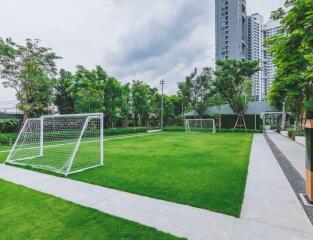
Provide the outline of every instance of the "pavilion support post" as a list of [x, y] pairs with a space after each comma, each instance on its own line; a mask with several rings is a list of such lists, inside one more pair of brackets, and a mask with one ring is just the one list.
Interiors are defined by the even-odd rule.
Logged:
[[305, 130], [306, 151], [305, 160], [306, 170], [305, 177], [306, 175], [305, 184], [306, 195], [311, 202], [312, 204], [313, 202], [313, 119], [309, 119], [306, 121]]

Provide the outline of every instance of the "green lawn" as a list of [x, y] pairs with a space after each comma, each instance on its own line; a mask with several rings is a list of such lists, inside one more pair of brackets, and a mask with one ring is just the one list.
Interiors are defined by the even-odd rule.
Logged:
[[9, 150], [13, 147], [11, 146], [0, 146], [0, 163], [3, 163], [6, 159], [6, 158], [9, 153], [7, 150]]
[[239, 133], [220, 133], [216, 134], [206, 133], [191, 133], [167, 132], [156, 134], [130, 138], [109, 140], [105, 142], [105, 166], [93, 169], [77, 174], [72, 175], [71, 178], [78, 180], [134, 193], [147, 196], [171, 201], [211, 210], [239, 217], [243, 198], [252, 138], [253, 134]]
[[56, 240], [63, 239], [109, 239], [132, 239], [136, 240], [140, 239], [144, 240], [149, 239], [179, 239], [170, 235], [142, 225], [102, 213], [98, 211], [77, 205], [27, 188], [0, 180], [0, 239], [52, 239]]
[[[166, 200], [211, 210], [239, 217], [243, 198], [250, 151], [253, 134], [245, 133], [220, 133], [214, 134], [205, 132], [199, 133], [194, 132], [187, 134], [183, 132], [165, 132], [154, 134], [106, 140], [104, 146], [105, 166], [93, 169], [77, 174], [69, 175], [73, 179], [78, 180], [147, 196]], [[70, 153], [71, 145], [62, 145], [55, 147], [48, 147], [44, 149], [45, 156], [30, 161], [39, 163], [43, 161], [48, 162], [58, 162], [66, 152]], [[83, 154], [78, 154], [77, 163], [81, 163], [99, 153], [99, 148], [90, 143], [84, 143], [81, 147]]]

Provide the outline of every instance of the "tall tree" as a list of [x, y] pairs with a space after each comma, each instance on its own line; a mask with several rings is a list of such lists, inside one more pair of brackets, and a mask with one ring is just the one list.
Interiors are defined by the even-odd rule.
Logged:
[[178, 83], [178, 96], [180, 96], [182, 103], [183, 112], [190, 110], [192, 110], [191, 104], [192, 88], [192, 80], [197, 74], [197, 68], [195, 68], [195, 69], [190, 75], [186, 76], [184, 81]]
[[213, 95], [214, 94], [213, 81], [213, 72], [211, 68], [207, 67], [205, 67], [199, 75], [192, 79], [191, 98], [191, 105], [193, 109], [197, 112], [201, 119], [203, 117], [204, 113], [208, 106], [208, 103], [210, 99]]
[[98, 66], [96, 70], [89, 70], [84, 67], [79, 65], [74, 75], [74, 80], [72, 84], [68, 89], [74, 99], [75, 107], [75, 111], [80, 113], [87, 112], [104, 112], [104, 96], [105, 86], [108, 76], [102, 68]]
[[288, 12], [286, 12], [281, 8], [280, 8], [272, 13], [272, 18], [281, 22], [282, 28], [280, 33], [272, 37], [266, 42], [269, 47], [277, 69], [277, 73], [271, 89], [270, 91], [269, 98], [272, 103], [277, 106], [281, 106], [284, 101], [286, 102], [288, 108], [292, 109], [296, 104], [303, 114], [303, 102], [312, 99], [313, 95], [313, 31], [313, 13], [312, 9], [313, 5], [312, 0], [285, 0], [285, 6]]
[[118, 121], [118, 120], [122, 118], [123, 97], [123, 88], [121, 84], [113, 77], [109, 77], [105, 85], [104, 106], [104, 110], [108, 123], [111, 127], [115, 127]]
[[3, 80], [3, 86], [15, 89], [17, 98], [19, 102], [18, 106], [24, 113], [24, 119], [26, 119], [29, 115], [34, 116], [47, 112], [51, 103], [53, 102], [53, 96], [54, 78], [57, 74], [57, 70], [55, 61], [60, 58], [53, 52], [51, 48], [42, 47], [39, 45], [40, 41], [39, 39], [26, 39], [25, 45], [19, 45], [9, 38], [5, 40], [0, 39], [0, 55], [1, 53], [0, 62], [0, 76]]
[[150, 101], [150, 86], [140, 81], [133, 81], [131, 90], [133, 106], [133, 111], [135, 122], [137, 126], [148, 126], [149, 114], [151, 111], [150, 106], [151, 108]]
[[63, 69], [61, 69], [59, 73], [59, 78], [57, 78], [55, 89], [55, 95], [56, 95], [55, 99], [55, 103], [58, 108], [59, 112], [62, 114], [67, 114], [74, 113], [75, 111], [75, 100], [70, 91], [69, 90], [74, 80], [72, 73]]
[[130, 83], [125, 83], [127, 84], [122, 85], [122, 105], [121, 109], [122, 119], [122, 125], [123, 127], [127, 127], [131, 125], [129, 124], [132, 124], [132, 103], [131, 92], [131, 88]]
[[202, 118], [207, 107], [208, 107], [208, 103], [210, 98], [214, 93], [213, 78], [213, 72], [211, 68], [205, 67], [199, 75], [197, 75], [197, 69], [193, 73], [186, 77], [185, 81], [178, 84], [179, 91], [178, 94], [184, 99], [186, 106], [190, 105], [191, 108], [196, 111], [197, 114]]
[[250, 78], [253, 74], [260, 70], [258, 61], [248, 61], [226, 60], [217, 60], [217, 69], [215, 73], [216, 77], [214, 81], [214, 86], [216, 87], [216, 91], [222, 95], [222, 96], [228, 103], [234, 112], [238, 114], [238, 116], [243, 116], [247, 109], [248, 102], [251, 96], [251, 86], [252, 86]]

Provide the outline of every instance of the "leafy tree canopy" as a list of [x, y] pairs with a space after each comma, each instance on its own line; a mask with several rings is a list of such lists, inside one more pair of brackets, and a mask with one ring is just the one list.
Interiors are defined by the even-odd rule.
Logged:
[[31, 116], [36, 116], [48, 112], [54, 98], [53, 91], [55, 82], [54, 79], [57, 74], [56, 60], [60, 58], [52, 50], [52, 49], [40, 46], [40, 39], [26, 39], [25, 45], [20, 45], [14, 42], [11, 38], [5, 39], [7, 40], [0, 39], [0, 77], [4, 86], [12, 88], [16, 90], [16, 95], [19, 102], [18, 106], [24, 113], [24, 118]]
[[217, 69], [215, 73], [216, 77], [214, 83], [216, 90], [227, 102], [235, 113], [240, 114], [244, 114], [247, 108], [247, 104], [251, 97], [251, 86], [252, 86], [250, 78], [253, 74], [260, 70], [258, 61], [248, 61], [226, 60], [217, 60]]
[[269, 39], [266, 43], [270, 48], [270, 51], [273, 56], [277, 71], [276, 77], [272, 85], [269, 96], [271, 103], [280, 107], [285, 100], [288, 108], [292, 110], [296, 105], [301, 112], [303, 111], [303, 102], [312, 98], [313, 96], [313, 86], [312, 88], [313, 77], [313, 4], [312, 0], [286, 0], [285, 7], [289, 10], [286, 12], [281, 8], [280, 8], [272, 13], [272, 18], [281, 22], [282, 27], [280, 33]]

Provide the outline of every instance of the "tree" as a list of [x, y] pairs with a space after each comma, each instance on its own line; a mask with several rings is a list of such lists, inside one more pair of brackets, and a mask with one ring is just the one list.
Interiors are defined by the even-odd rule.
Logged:
[[118, 121], [122, 116], [123, 98], [123, 88], [121, 84], [113, 77], [109, 77], [107, 81], [106, 80], [105, 88], [104, 93], [105, 91], [104, 100], [104, 110], [108, 123], [111, 127], [115, 127], [115, 126]]
[[130, 123], [131, 125], [132, 115], [132, 105], [131, 90], [130, 83], [125, 83], [127, 84], [122, 85], [122, 105], [121, 109], [122, 119], [122, 126], [124, 127], [128, 127]]
[[182, 104], [183, 112], [190, 110], [192, 110], [191, 103], [191, 99], [192, 93], [191, 88], [192, 90], [192, 80], [197, 74], [197, 68], [195, 68], [194, 72], [193, 72], [189, 75], [185, 77], [185, 81], [181, 82], [178, 83], [178, 95], [181, 99], [182, 100]]
[[178, 86], [179, 90], [179, 94], [186, 103], [186, 105], [190, 105], [191, 108], [196, 111], [197, 114], [202, 118], [206, 109], [207, 109], [209, 100], [214, 94], [213, 84], [213, 78], [212, 69], [206, 66], [198, 76], [197, 71], [186, 77], [185, 82], [179, 83]]
[[266, 43], [269, 46], [270, 52], [273, 56], [273, 62], [275, 63], [277, 70], [276, 76], [271, 88], [269, 96], [270, 102], [280, 108], [284, 100], [290, 110], [293, 106], [297, 105], [303, 115], [304, 110], [303, 105], [304, 101], [309, 101], [313, 96], [313, 42], [312, 31], [313, 21], [312, 0], [285, 0], [285, 7], [290, 11], [286, 12], [281, 8], [280, 8], [272, 13], [272, 18], [281, 22], [282, 27], [280, 33], [269, 39]]
[[216, 91], [222, 95], [228, 103], [234, 112], [238, 114], [238, 120], [241, 115], [244, 123], [243, 115], [247, 109], [248, 102], [251, 96], [251, 86], [252, 86], [250, 78], [253, 74], [260, 70], [258, 61], [248, 61], [226, 60], [217, 60], [217, 69], [215, 73], [216, 77], [214, 81], [214, 86], [216, 87]]
[[75, 112], [79, 113], [102, 112], [104, 111], [104, 102], [105, 86], [108, 76], [102, 68], [98, 65], [96, 70], [89, 70], [79, 64], [73, 77], [73, 82], [68, 90], [73, 98], [74, 98]]
[[133, 81], [131, 90], [133, 107], [134, 121], [137, 126], [148, 126], [149, 114], [151, 111], [150, 106], [151, 108], [150, 101], [150, 86], [140, 81]]
[[75, 100], [73, 96], [71, 94], [69, 90], [74, 81], [72, 73], [63, 69], [61, 69], [59, 73], [59, 77], [57, 80], [55, 88], [55, 95], [56, 95], [55, 99], [55, 103], [58, 108], [59, 112], [62, 114], [67, 114], [74, 113], [75, 111]]
[[213, 78], [212, 69], [208, 67], [204, 67], [201, 73], [201, 74], [197, 76], [191, 80], [192, 85], [191, 92], [191, 105], [193, 109], [197, 112], [201, 119], [203, 117], [204, 113], [208, 106], [208, 104], [210, 97], [212, 97], [214, 93], [213, 86], [212, 81], [213, 83]]
[[27, 38], [25, 46], [16, 44], [9, 38], [5, 40], [0, 39], [0, 72], [4, 87], [9, 87], [15, 89], [17, 98], [19, 102], [18, 106], [24, 113], [24, 119], [26, 119], [29, 115], [33, 117], [49, 111], [49, 107], [53, 101], [53, 97], [54, 78], [57, 74], [57, 70], [55, 61], [60, 58], [49, 48], [39, 46], [40, 40], [38, 39], [31, 40]]

